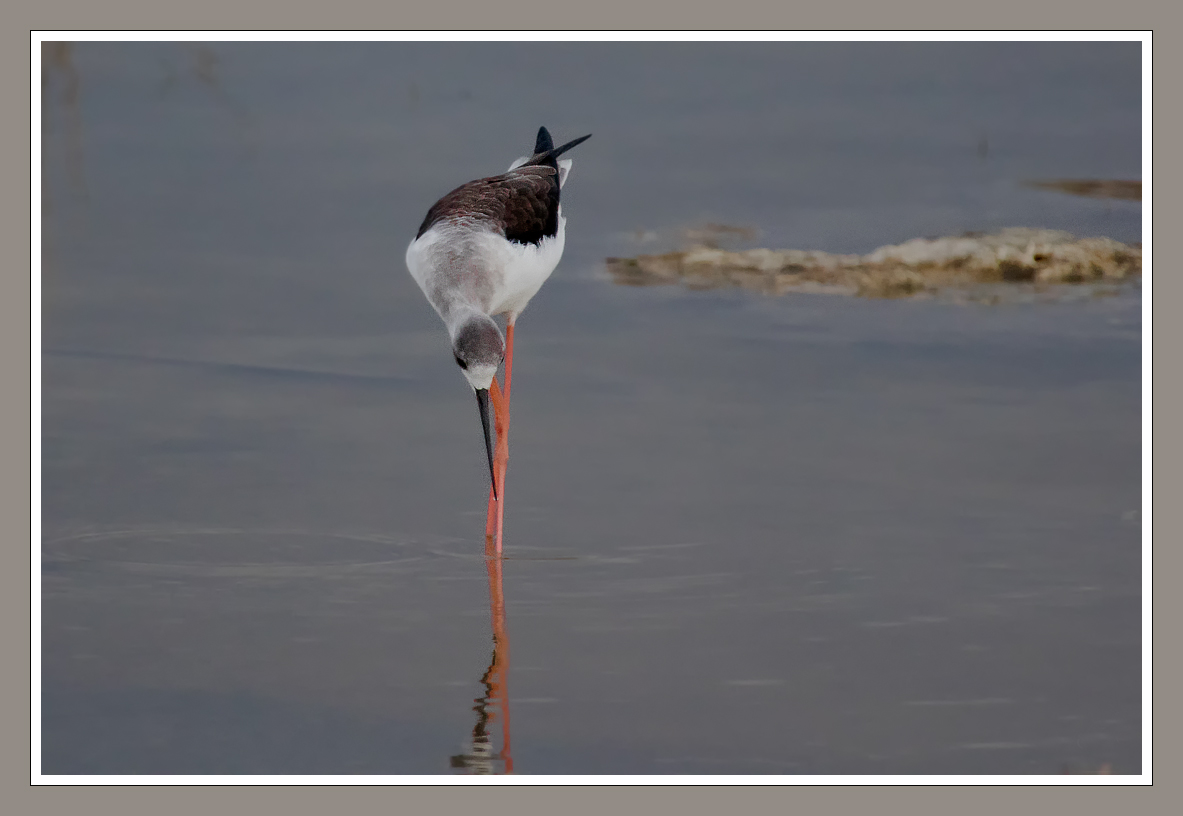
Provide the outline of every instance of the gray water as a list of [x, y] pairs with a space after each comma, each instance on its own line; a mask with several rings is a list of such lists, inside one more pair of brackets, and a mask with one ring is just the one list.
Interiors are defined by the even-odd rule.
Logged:
[[[1135, 44], [391, 44], [81, 44], [49, 54], [43, 91], [42, 460], [42, 770], [46, 773], [458, 773], [779, 774], [1140, 772], [1140, 531], [1141, 294], [998, 306], [614, 286], [602, 259], [677, 246], [681, 229], [715, 221], [759, 230], [751, 245], [860, 253], [919, 236], [1027, 225], [1141, 241], [1141, 207], [1025, 188], [1032, 178], [1140, 178], [1140, 56]], [[482, 549], [488, 469], [472, 394], [451, 360], [444, 329], [404, 269], [402, 253], [431, 202], [462, 181], [499, 172], [530, 147], [540, 123], [562, 141], [588, 133], [563, 196], [569, 234], [563, 262], [518, 323], [503, 585], [493, 587]], [[476, 727], [492, 735], [489, 761], [465, 761]], [[500, 623], [501, 697], [484, 684]]]

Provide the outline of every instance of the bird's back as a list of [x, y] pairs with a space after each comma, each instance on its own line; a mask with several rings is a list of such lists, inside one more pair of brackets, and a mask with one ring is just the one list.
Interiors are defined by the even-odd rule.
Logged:
[[556, 267], [562, 254], [565, 238], [559, 191], [570, 167], [569, 161], [558, 162], [557, 157], [589, 137], [583, 137], [556, 148], [545, 128], [540, 128], [533, 156], [518, 161], [508, 172], [462, 184], [438, 200], [429, 210], [407, 252], [407, 267], [439, 314], [450, 324], [457, 306], [470, 306], [488, 315], [506, 313], [514, 320]]
[[464, 184], [444, 196], [431, 207], [417, 233], [417, 239], [439, 223], [450, 221], [467, 222], [491, 231], [512, 242], [538, 245], [544, 238], [556, 236], [558, 229], [560, 188], [558, 170], [544, 166], [522, 166], [500, 175], [481, 179]]
[[559, 205], [559, 179], [557, 170], [543, 166], [522, 166], [500, 175], [469, 182], [448, 193], [431, 207], [408, 251], [408, 266], [437, 311], [448, 321], [452, 305], [441, 300], [459, 297], [486, 314], [508, 313], [515, 319], [557, 266], [565, 243], [564, 224]]

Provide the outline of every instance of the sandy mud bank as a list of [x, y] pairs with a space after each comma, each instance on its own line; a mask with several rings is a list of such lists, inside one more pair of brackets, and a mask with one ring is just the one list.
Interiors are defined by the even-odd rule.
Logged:
[[1087, 284], [1089, 294], [1104, 294], [1141, 277], [1141, 247], [1101, 237], [1078, 238], [1066, 232], [1026, 228], [1009, 228], [993, 234], [972, 233], [954, 237], [918, 238], [901, 244], [882, 247], [866, 255], [848, 255], [790, 249], [752, 249], [735, 251], [700, 245], [669, 253], [607, 259], [607, 269], [617, 283], [636, 286], [678, 284], [697, 289], [736, 287], [776, 295], [791, 291], [887, 298], [957, 295], [975, 300], [999, 300], [1009, 295], [1056, 298]]

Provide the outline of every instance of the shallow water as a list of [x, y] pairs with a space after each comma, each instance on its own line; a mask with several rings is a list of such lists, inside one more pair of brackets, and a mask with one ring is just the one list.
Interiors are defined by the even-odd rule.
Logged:
[[[601, 259], [673, 245], [680, 229], [713, 220], [759, 229], [755, 244], [858, 253], [913, 237], [1020, 224], [1140, 241], [1140, 207], [1024, 188], [1027, 178], [1137, 178], [1140, 167], [1138, 48], [1134, 45], [217, 46], [82, 45], [56, 55], [46, 88], [42, 381], [42, 770], [47, 773], [1043, 773], [1140, 770], [1140, 291], [1070, 303], [986, 306], [614, 287]], [[504, 567], [493, 581], [481, 549], [488, 473], [477, 415], [438, 321], [403, 268], [402, 253], [429, 204], [460, 181], [500, 171], [530, 146], [538, 123], [562, 140], [589, 132], [564, 195], [569, 237], [564, 262], [519, 322]]]

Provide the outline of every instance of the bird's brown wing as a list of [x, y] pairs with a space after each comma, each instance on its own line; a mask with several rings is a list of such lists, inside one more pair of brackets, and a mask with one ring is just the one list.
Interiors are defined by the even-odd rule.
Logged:
[[439, 221], [463, 218], [484, 220], [497, 232], [513, 242], [538, 244], [544, 237], [552, 237], [557, 233], [559, 196], [558, 174], [553, 168], [542, 166], [524, 166], [498, 176], [481, 179], [463, 185], [444, 196], [431, 207], [416, 236], [420, 236]]

